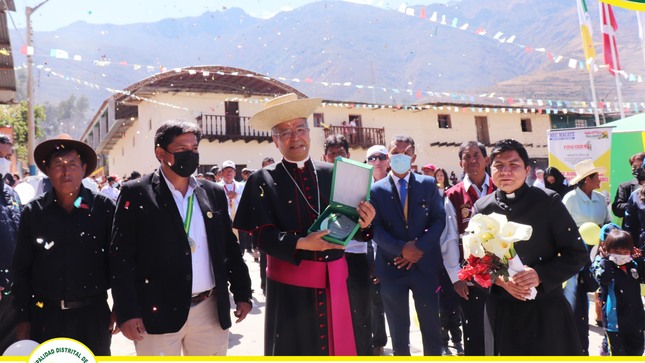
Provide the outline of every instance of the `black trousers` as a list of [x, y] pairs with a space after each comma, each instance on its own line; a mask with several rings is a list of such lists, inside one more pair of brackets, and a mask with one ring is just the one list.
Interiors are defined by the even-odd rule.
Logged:
[[605, 331], [608, 340], [611, 356], [642, 356], [644, 351], [644, 335], [642, 331], [638, 332], [611, 332]]
[[370, 287], [371, 283], [368, 263], [367, 254], [345, 253], [348, 267], [348, 278], [347, 282], [354, 334], [355, 338], [357, 354], [361, 356], [373, 355], [371, 341], [372, 337], [370, 299]]
[[484, 323], [485, 305], [488, 294], [487, 290], [477, 286], [470, 286], [469, 291], [468, 300], [459, 298], [459, 302], [464, 335], [464, 350], [466, 356], [485, 356], [485, 352]]
[[439, 308], [441, 327], [442, 343], [444, 347], [448, 346], [450, 339], [454, 344], [462, 342], [461, 323], [459, 308], [459, 296], [454, 289], [453, 285], [445, 269], [442, 269], [440, 276], [440, 280], [441, 288], [439, 296]]
[[63, 310], [54, 306], [47, 308], [43, 308], [33, 307], [31, 317], [31, 339], [40, 343], [56, 337], [65, 337], [77, 340], [84, 344], [97, 356], [107, 356], [111, 355], [110, 347], [111, 341], [111, 334], [109, 330], [110, 314], [110, 310], [107, 301], [103, 301], [79, 308]]
[[0, 354], [6, 350], [10, 345], [16, 342], [15, 335], [15, 330], [17, 323], [17, 312], [12, 305], [13, 295], [9, 294], [5, 296], [4, 293], [0, 302]]
[[371, 345], [374, 347], [384, 347], [387, 343], [387, 337], [385, 323], [385, 316], [382, 297], [381, 296], [381, 286], [380, 282], [377, 284], [371, 284], [370, 288], [371, 294], [371, 313], [372, 335], [372, 340]]

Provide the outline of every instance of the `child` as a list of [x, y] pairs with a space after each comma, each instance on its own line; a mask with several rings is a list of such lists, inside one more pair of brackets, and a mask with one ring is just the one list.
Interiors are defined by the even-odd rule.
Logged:
[[645, 327], [645, 317], [640, 292], [640, 283], [645, 282], [645, 262], [640, 256], [632, 258], [634, 246], [630, 233], [620, 230], [612, 230], [605, 240], [602, 254], [597, 256], [592, 267], [592, 271], [600, 286], [600, 295], [603, 305], [602, 310], [603, 324], [609, 343], [610, 352], [612, 356], [628, 355], [633, 356], [641, 356], [644, 350], [643, 331]]

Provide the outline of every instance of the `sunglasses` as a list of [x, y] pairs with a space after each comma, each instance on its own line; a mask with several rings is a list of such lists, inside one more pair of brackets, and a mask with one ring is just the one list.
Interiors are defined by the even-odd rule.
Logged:
[[381, 154], [377, 155], [371, 156], [366, 159], [369, 161], [376, 161], [377, 159], [381, 161], [385, 161], [387, 159], [387, 155], [383, 154]]

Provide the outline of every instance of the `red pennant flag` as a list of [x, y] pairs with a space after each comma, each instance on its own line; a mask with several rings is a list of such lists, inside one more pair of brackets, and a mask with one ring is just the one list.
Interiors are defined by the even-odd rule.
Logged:
[[[618, 26], [613, 13], [612, 7], [608, 4], [599, 1], [599, 3], [601, 10], [601, 29], [603, 36], [603, 52], [605, 64], [609, 66], [609, 70], [612, 75], [615, 75], [615, 71], [620, 71], [621, 68], [618, 56], [618, 52], [615, 33], [618, 28]], [[614, 56], [616, 61], [614, 65]]]
[[533, 48], [529, 47], [530, 46], [525, 46], [525, 50], [528, 54], [529, 53], [533, 52]]
[[420, 11], [420, 18], [425, 19], [426, 17], [426, 12], [424, 7], [422, 7]]
[[307, 77], [304, 81], [306, 83], [312, 83], [314, 82], [312, 78], [311, 77]]
[[20, 50], [20, 54], [25, 55], [27, 55], [27, 46], [25, 45], [21, 45]]
[[512, 105], [514, 100], [512, 99], [514, 98], [508, 98], [508, 101], [509, 105]]
[[553, 56], [551, 52], [547, 52], [547, 56], [550, 61], [553, 62], [554, 60]]
[[421, 99], [422, 97], [422, 92], [419, 90], [417, 90], [416, 93], [416, 97], [417, 99]]

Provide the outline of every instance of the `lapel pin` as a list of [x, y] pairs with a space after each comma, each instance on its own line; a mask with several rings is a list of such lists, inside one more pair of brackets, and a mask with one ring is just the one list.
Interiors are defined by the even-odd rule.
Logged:
[[214, 218], [213, 217], [213, 215], [211, 211], [208, 211], [207, 213], [207, 217], [210, 219]]

